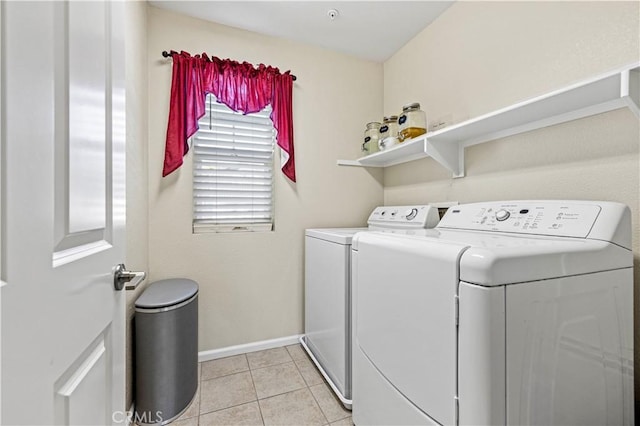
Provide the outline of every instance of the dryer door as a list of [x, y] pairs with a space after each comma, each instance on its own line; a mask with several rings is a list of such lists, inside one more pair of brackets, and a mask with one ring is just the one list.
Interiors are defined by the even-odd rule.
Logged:
[[356, 344], [368, 359], [401, 395], [430, 417], [442, 424], [455, 424], [456, 367], [456, 344], [455, 299], [458, 283], [458, 261], [466, 245], [444, 242], [435, 239], [408, 237], [388, 234], [366, 233], [360, 237], [358, 259], [355, 326]]

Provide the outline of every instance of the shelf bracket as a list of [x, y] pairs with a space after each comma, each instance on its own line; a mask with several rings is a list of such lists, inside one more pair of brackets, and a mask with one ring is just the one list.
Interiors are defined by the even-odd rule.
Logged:
[[635, 115], [640, 120], [640, 68], [636, 68], [629, 70], [623, 71], [621, 75], [621, 91], [620, 95], [628, 107]]
[[457, 178], [464, 177], [464, 147], [462, 143], [453, 143], [429, 141], [428, 138], [425, 142], [425, 153], [448, 170], [452, 172], [453, 178]]
[[337, 165], [342, 166], [362, 167], [362, 164], [357, 160], [337, 160]]

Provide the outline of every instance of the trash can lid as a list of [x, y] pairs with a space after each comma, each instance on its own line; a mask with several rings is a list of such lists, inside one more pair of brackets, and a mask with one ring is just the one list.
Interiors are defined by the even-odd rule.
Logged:
[[135, 301], [135, 308], [159, 308], [171, 306], [178, 304], [194, 296], [198, 291], [198, 284], [193, 280], [181, 278], [160, 280], [152, 283], [144, 290], [140, 297]]

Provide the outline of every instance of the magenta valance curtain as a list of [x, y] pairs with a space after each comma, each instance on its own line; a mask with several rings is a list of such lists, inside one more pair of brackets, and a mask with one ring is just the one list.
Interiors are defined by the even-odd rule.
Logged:
[[167, 176], [182, 165], [184, 156], [188, 151], [187, 139], [198, 130], [198, 121], [205, 113], [205, 95], [212, 92], [216, 99], [235, 111], [241, 111], [245, 114], [259, 112], [270, 104], [272, 108], [271, 118], [277, 133], [277, 144], [281, 149], [282, 171], [291, 181], [296, 182], [294, 155], [293, 133], [292, 98], [293, 79], [288, 70], [282, 74], [277, 68], [261, 64], [257, 68], [246, 62], [241, 63], [227, 59], [223, 60], [216, 57], [209, 58], [206, 54], [191, 56], [188, 52], [171, 52], [173, 68], [170, 107], [166, 140], [163, 176]]

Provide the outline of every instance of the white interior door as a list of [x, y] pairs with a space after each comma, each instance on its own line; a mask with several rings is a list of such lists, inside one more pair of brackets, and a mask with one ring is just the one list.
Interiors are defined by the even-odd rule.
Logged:
[[2, 424], [109, 424], [123, 419], [124, 399], [124, 293], [114, 290], [112, 268], [124, 259], [125, 191], [124, 123], [123, 2], [16, 2], [2, 2], [2, 226], [2, 279], [7, 283], [1, 291]]

